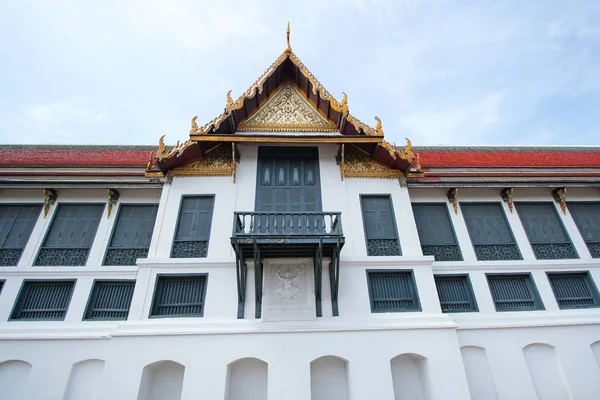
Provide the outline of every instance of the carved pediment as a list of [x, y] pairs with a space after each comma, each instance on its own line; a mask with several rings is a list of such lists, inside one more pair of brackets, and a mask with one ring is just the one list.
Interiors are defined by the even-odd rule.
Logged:
[[371, 159], [368, 153], [367, 153], [353, 145], [344, 145], [343, 156], [343, 160], [340, 165], [340, 171], [342, 179], [345, 177], [354, 178], [380, 178], [397, 179], [404, 176], [403, 172], [388, 167]]
[[279, 88], [264, 105], [258, 108], [256, 112], [243, 121], [238, 126], [238, 131], [273, 131], [278, 132], [282, 131], [303, 132], [311, 131], [322, 132], [337, 131], [335, 124], [319, 113], [317, 109], [304, 97], [295, 84], [291, 83], [286, 83]]
[[232, 153], [232, 148], [225, 144], [221, 144], [206, 152], [203, 158], [192, 161], [180, 167], [174, 169], [169, 172], [174, 176], [235, 176], [236, 165]]

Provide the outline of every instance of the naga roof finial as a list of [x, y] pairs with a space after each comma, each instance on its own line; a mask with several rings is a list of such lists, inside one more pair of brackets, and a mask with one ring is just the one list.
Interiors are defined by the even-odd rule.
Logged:
[[234, 102], [231, 96], [231, 91], [232, 90], [228, 91], [226, 96], [227, 98], [226, 108], [226, 112], [229, 113], [233, 107], [234, 103]]
[[287, 41], [287, 45], [285, 51], [286, 53], [290, 53], [291, 52], [290, 35], [290, 22], [288, 21], [286, 32]]
[[383, 136], [382, 123], [380, 118], [376, 116], [375, 115], [375, 120], [377, 121], [375, 130], [378, 136]]

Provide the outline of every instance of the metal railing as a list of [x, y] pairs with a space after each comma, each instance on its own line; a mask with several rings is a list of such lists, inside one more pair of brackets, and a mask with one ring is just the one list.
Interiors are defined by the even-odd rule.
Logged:
[[294, 236], [307, 238], [312, 237], [339, 237], [343, 236], [341, 217], [341, 212], [234, 212], [233, 237], [275, 237], [279, 236], [294, 237]]

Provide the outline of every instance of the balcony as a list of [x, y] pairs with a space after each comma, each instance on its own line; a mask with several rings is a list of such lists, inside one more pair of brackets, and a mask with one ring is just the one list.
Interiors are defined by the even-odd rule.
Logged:
[[260, 318], [262, 298], [262, 258], [292, 257], [310, 257], [315, 259], [315, 292], [317, 307], [317, 317], [321, 314], [320, 304], [323, 257], [329, 257], [329, 271], [333, 309], [333, 315], [337, 315], [337, 294], [339, 283], [339, 264], [340, 252], [345, 240], [342, 228], [341, 213], [337, 212], [235, 212], [231, 242], [236, 254], [236, 263], [238, 290], [238, 318], [243, 318], [247, 269], [246, 262], [247, 258], [253, 260], [256, 292], [256, 318]]

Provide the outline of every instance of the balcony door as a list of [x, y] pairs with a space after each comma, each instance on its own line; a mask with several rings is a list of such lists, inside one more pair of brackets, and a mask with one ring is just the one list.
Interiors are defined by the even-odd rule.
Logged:
[[[261, 212], [284, 213], [310, 213], [322, 211], [319, 174], [318, 149], [303, 147], [294, 148], [286, 147], [260, 147], [259, 153], [255, 210]], [[261, 218], [260, 231], [264, 231], [268, 222], [270, 230], [275, 233], [274, 227], [278, 234], [282, 228], [287, 232], [290, 228], [295, 232], [302, 228], [310, 228], [315, 222], [314, 217], [296, 215], [296, 216]]]

